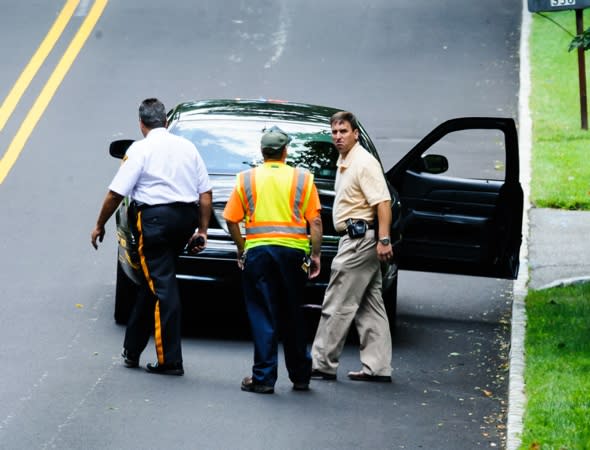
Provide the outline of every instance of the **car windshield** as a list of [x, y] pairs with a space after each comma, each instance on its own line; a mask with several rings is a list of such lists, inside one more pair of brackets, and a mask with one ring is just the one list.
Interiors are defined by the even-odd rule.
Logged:
[[329, 126], [296, 122], [288, 122], [261, 120], [250, 120], [231, 118], [205, 119], [180, 121], [172, 124], [170, 132], [185, 137], [195, 144], [204, 160], [210, 174], [233, 174], [261, 164], [262, 160], [260, 141], [263, 133], [273, 126], [278, 126], [290, 136], [292, 140], [288, 147], [287, 164], [308, 169], [318, 178], [335, 179], [338, 153], [332, 142]]

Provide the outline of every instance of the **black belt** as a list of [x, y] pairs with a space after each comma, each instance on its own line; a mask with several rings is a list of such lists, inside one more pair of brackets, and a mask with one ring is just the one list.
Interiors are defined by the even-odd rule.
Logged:
[[[336, 231], [339, 236], [343, 236], [349, 233], [348, 232], [346, 229], [342, 231]], [[375, 225], [373, 224], [367, 224], [367, 229], [369, 230], [373, 230], [375, 229]]]
[[146, 209], [165, 206], [166, 207], [197, 207], [198, 205], [199, 204], [193, 202], [189, 203], [183, 202], [176, 202], [161, 204], [150, 205], [145, 203], [135, 202], [138, 211], [142, 211]]

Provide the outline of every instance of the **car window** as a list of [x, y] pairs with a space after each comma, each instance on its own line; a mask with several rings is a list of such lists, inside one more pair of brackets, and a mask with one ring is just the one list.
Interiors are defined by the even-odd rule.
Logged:
[[505, 163], [506, 159], [505, 138], [502, 131], [494, 129], [470, 129], [450, 133], [430, 147], [424, 155], [431, 154], [443, 155], [447, 158], [449, 168], [440, 176], [486, 180], [505, 181]]
[[259, 120], [211, 119], [174, 122], [170, 127], [171, 132], [191, 140], [197, 147], [207, 165], [208, 171], [212, 174], [233, 174], [258, 165], [262, 163], [262, 157], [260, 149], [260, 139], [265, 130], [276, 124], [293, 139], [289, 145], [287, 163], [291, 165], [305, 168], [309, 170], [318, 178], [334, 179], [336, 174], [336, 162], [338, 158], [338, 152], [332, 143], [330, 128], [316, 124]]

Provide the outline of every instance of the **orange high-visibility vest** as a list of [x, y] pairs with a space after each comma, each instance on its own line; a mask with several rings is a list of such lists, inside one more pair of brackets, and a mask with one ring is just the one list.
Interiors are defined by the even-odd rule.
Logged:
[[313, 176], [309, 171], [298, 168], [294, 168], [283, 163], [273, 161], [265, 163], [262, 166], [237, 174], [237, 191], [242, 203], [245, 213], [246, 249], [261, 245], [280, 245], [304, 250], [308, 254], [310, 250], [310, 245], [307, 230], [307, 222], [304, 216], [310, 197], [313, 185]]

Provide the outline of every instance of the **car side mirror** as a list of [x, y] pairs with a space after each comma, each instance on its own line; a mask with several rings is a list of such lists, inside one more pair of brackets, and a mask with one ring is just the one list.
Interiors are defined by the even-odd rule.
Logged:
[[446, 172], [448, 169], [448, 161], [446, 157], [442, 155], [429, 154], [424, 156], [414, 164], [412, 165], [411, 170], [418, 172], [425, 172], [431, 174], [440, 174]]
[[127, 150], [135, 140], [126, 139], [124, 140], [119, 140], [111, 142], [109, 149], [109, 154], [113, 157], [121, 159], [124, 157]]

